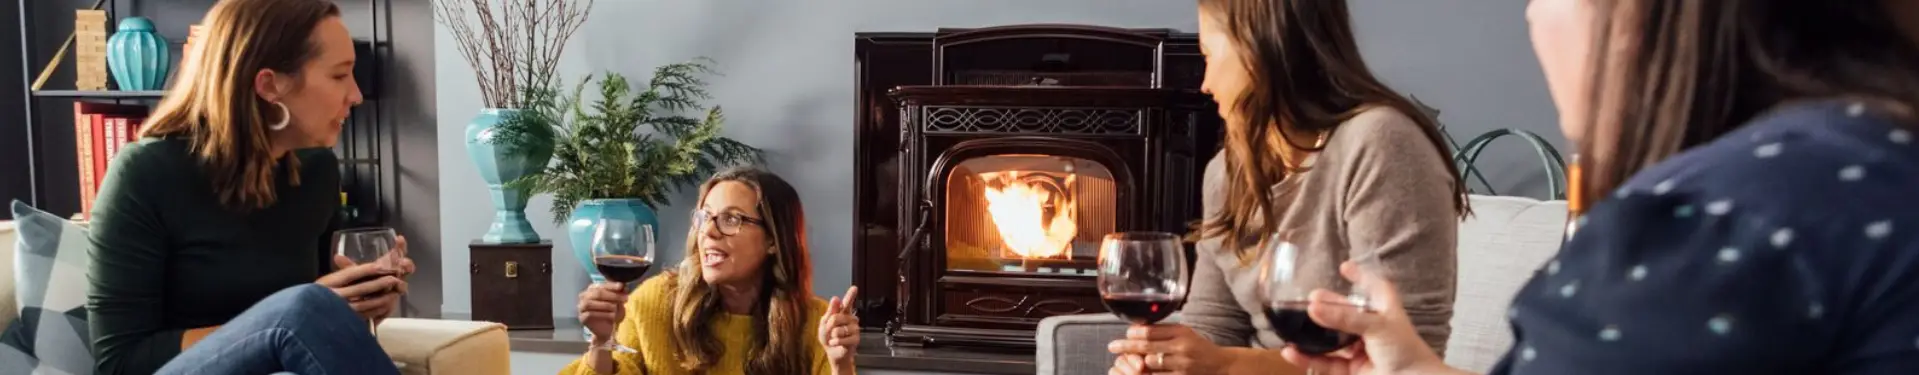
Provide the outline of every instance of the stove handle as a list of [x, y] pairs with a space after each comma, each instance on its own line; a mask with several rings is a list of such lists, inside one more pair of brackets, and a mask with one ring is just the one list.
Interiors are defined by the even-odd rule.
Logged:
[[920, 211], [921, 214], [915, 229], [899, 256], [898, 260], [904, 261], [921, 247], [927, 232], [931, 212], [930, 208], [930, 204], [922, 204]]

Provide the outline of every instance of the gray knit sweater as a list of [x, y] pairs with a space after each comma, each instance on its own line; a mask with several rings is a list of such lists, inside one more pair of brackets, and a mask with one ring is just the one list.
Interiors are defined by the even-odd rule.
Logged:
[[[1454, 208], [1453, 181], [1442, 164], [1448, 161], [1424, 136], [1416, 123], [1396, 110], [1381, 107], [1363, 112], [1340, 126], [1327, 141], [1325, 148], [1310, 159], [1310, 170], [1287, 178], [1275, 187], [1273, 204], [1283, 210], [1281, 229], [1293, 231], [1291, 241], [1300, 248], [1298, 278], [1338, 278], [1337, 267], [1342, 261], [1376, 252], [1388, 278], [1398, 286], [1405, 308], [1421, 337], [1443, 355], [1455, 293], [1457, 215]], [[1220, 239], [1201, 240], [1188, 298], [1181, 321], [1216, 343], [1229, 346], [1281, 347], [1283, 343], [1270, 329], [1256, 294], [1257, 277], [1253, 261], [1242, 263], [1234, 253], [1221, 248]], [[1214, 157], [1205, 170], [1203, 199], [1206, 218], [1211, 216], [1225, 204], [1226, 174], [1223, 153]]]

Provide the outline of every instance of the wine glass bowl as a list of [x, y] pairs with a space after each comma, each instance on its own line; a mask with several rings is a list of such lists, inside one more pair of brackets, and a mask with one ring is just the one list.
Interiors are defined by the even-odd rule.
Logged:
[[[622, 284], [627, 284], [640, 280], [652, 266], [655, 255], [655, 241], [651, 225], [628, 219], [604, 218], [596, 221], [591, 247], [595, 269], [606, 280]], [[626, 353], [637, 353], [637, 351], [614, 340], [606, 340], [605, 349]]]
[[[365, 227], [340, 230], [332, 234], [333, 253], [345, 257], [356, 265], [380, 262], [389, 267], [397, 267], [397, 259], [405, 256], [404, 252], [397, 253], [393, 251], [398, 245], [397, 233], [392, 227]], [[378, 338], [378, 322], [368, 319], [370, 334]], [[355, 283], [365, 282], [390, 275], [381, 274], [356, 280]], [[399, 361], [392, 361], [396, 368], [405, 368], [406, 364]]]
[[615, 219], [601, 219], [596, 224], [591, 247], [596, 271], [607, 280], [624, 284], [639, 281], [651, 267], [655, 254], [655, 243], [650, 225], [633, 220]]
[[1321, 355], [1337, 351], [1353, 344], [1359, 339], [1356, 335], [1327, 328], [1312, 320], [1308, 312], [1314, 290], [1325, 290], [1347, 297], [1338, 303], [1362, 310], [1366, 305], [1365, 296], [1336, 272], [1301, 274], [1301, 249], [1280, 235], [1274, 235], [1265, 245], [1266, 250], [1259, 260], [1256, 289], [1265, 317], [1271, 328], [1282, 340], [1303, 354]]
[[[390, 268], [394, 266], [394, 258], [405, 254], [394, 255], [393, 251], [397, 244], [397, 235], [394, 229], [387, 227], [366, 227], [340, 230], [333, 233], [332, 238], [333, 252], [348, 259], [356, 265], [378, 262], [383, 263]], [[386, 274], [377, 274], [353, 281], [356, 284], [366, 282], [390, 275]], [[368, 319], [370, 333], [377, 337], [378, 333], [376, 320]]]
[[1153, 324], [1169, 316], [1181, 307], [1186, 296], [1189, 271], [1185, 249], [1177, 235], [1164, 232], [1119, 232], [1106, 235], [1102, 241], [1099, 254], [1098, 286], [1102, 301], [1111, 312], [1135, 324]]
[[345, 257], [356, 264], [365, 264], [375, 262], [384, 262], [391, 266], [394, 258], [388, 256], [397, 245], [397, 235], [394, 229], [387, 227], [367, 227], [339, 230], [333, 234], [334, 253]]

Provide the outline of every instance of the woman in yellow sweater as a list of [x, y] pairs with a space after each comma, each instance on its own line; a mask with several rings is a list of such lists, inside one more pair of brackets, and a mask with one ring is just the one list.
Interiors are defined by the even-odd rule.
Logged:
[[[699, 207], [693, 212], [684, 261], [676, 269], [646, 280], [630, 296], [620, 283], [593, 284], [580, 294], [579, 317], [594, 337], [589, 352], [562, 370], [560, 374], [704, 374], [719, 375], [854, 374], [854, 350], [858, 344], [858, 321], [847, 308], [857, 291], [850, 287], [845, 296], [826, 302], [812, 294], [804, 215], [798, 195], [792, 186], [773, 173], [757, 168], [733, 168], [717, 174], [702, 185]], [[608, 349], [609, 338], [637, 350], [632, 354]]]

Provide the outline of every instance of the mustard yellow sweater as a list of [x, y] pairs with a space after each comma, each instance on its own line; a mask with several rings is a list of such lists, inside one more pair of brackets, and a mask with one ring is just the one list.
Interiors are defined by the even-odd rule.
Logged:
[[[678, 366], [678, 345], [671, 336], [672, 316], [672, 293], [669, 289], [670, 280], [663, 276], [656, 276], [645, 281], [629, 296], [624, 319], [617, 327], [615, 340], [640, 352], [636, 354], [611, 352], [619, 375], [660, 375], [697, 374]], [[723, 313], [711, 319], [712, 332], [721, 341], [723, 350], [714, 366], [706, 370], [703, 375], [743, 375], [753, 331], [754, 316]], [[831, 364], [817, 338], [818, 325], [826, 309], [826, 301], [815, 297], [810, 300], [809, 317], [803, 333], [814, 364], [812, 373], [818, 375], [831, 374]], [[561, 375], [573, 374], [582, 375], [596, 374], [583, 356], [560, 371]]]

